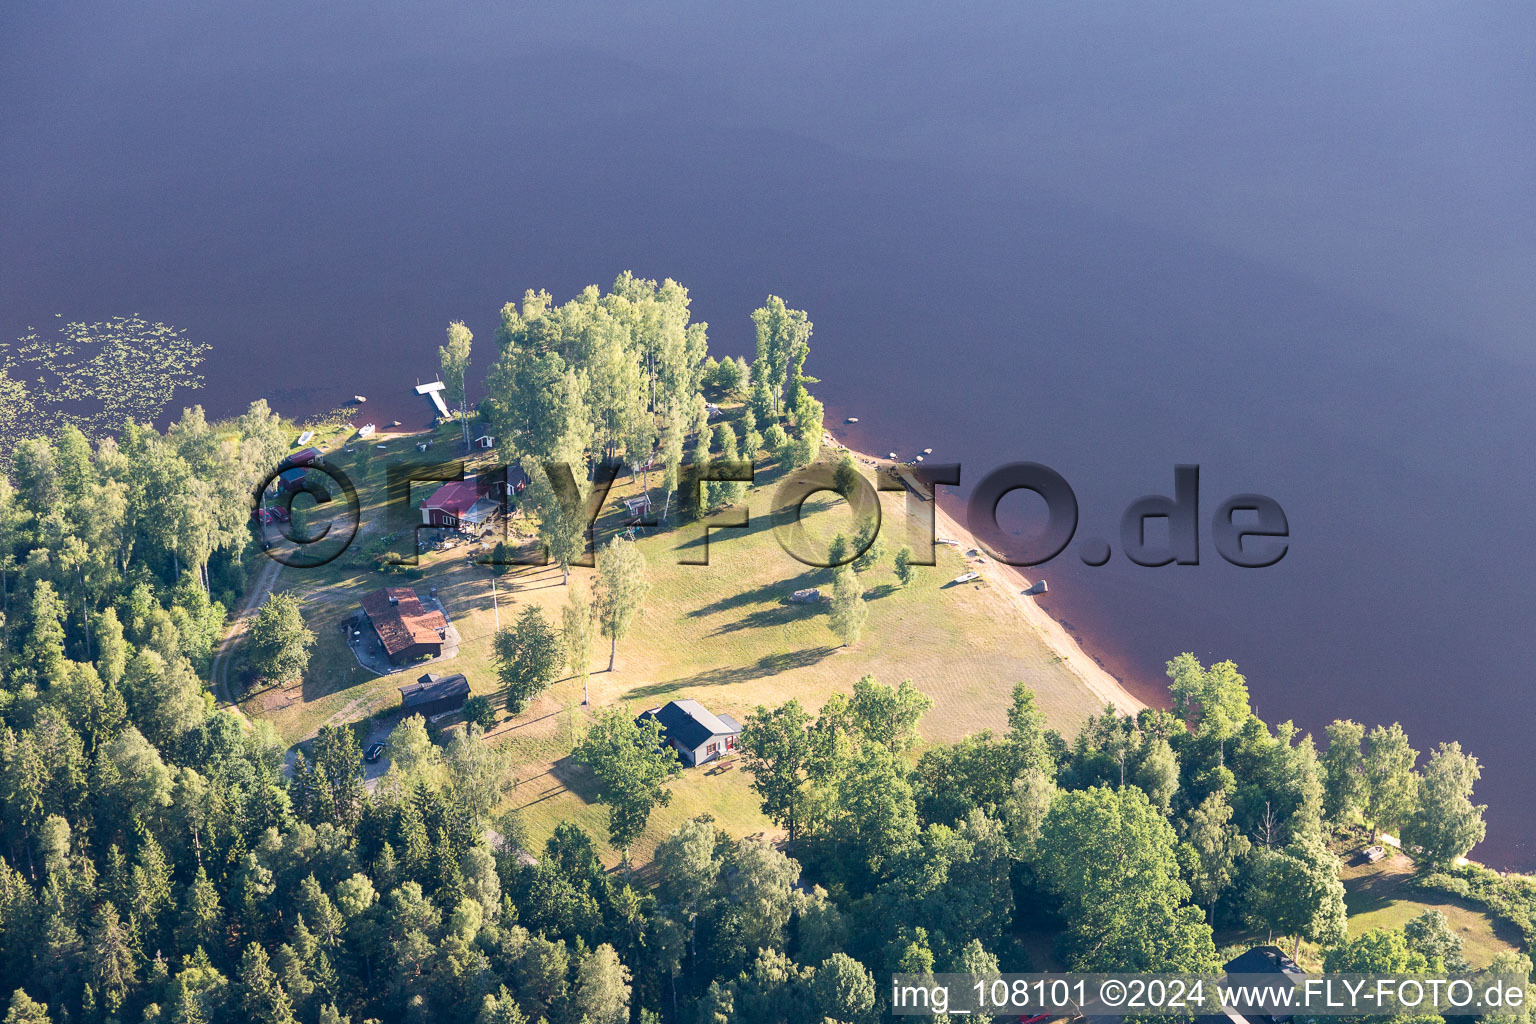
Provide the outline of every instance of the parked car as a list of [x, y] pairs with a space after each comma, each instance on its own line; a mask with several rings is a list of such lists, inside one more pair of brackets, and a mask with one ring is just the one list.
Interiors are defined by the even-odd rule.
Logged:
[[387, 748], [383, 742], [376, 742], [368, 747], [365, 754], [366, 760], [370, 762], [376, 762]]

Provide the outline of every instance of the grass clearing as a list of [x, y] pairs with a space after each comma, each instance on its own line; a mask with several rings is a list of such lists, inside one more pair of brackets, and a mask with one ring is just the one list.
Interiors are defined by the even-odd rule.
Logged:
[[[831, 571], [802, 565], [779, 547], [768, 515], [776, 471], [762, 469], [749, 497], [750, 528], [709, 531], [709, 565], [680, 565], [679, 557], [700, 553], [700, 528], [672, 517], [667, 528], [640, 537], [652, 587], [634, 631], [619, 644], [614, 671], [607, 671], [608, 643], [598, 642], [590, 684], [593, 710], [623, 701], [635, 712], [686, 696], [743, 720], [755, 709], [796, 698], [812, 710], [868, 673], [890, 684], [907, 678], [935, 701], [921, 728], [925, 742], [950, 742], [985, 728], [1001, 731], [1014, 682], [1030, 684], [1052, 726], [1071, 735], [1100, 704], [1020, 616], [981, 584], [951, 585], [968, 564], [957, 549], [939, 544], [935, 567], [920, 567], [911, 585], [898, 587], [890, 559], [907, 534], [904, 495], [881, 495], [887, 552], [881, 563], [862, 575], [870, 614], [863, 639], [845, 649], [828, 629], [826, 606], [790, 604], [785, 600], [794, 589], [815, 585], [830, 593]], [[501, 698], [490, 650], [494, 631], [530, 605], [542, 607], [557, 625], [567, 592], [557, 567], [520, 567], [495, 580], [489, 567], [467, 564], [465, 548], [423, 555], [418, 569], [382, 574], [369, 553], [383, 546], [409, 551], [408, 524], [385, 511], [387, 465], [417, 456], [417, 435], [383, 435], [328, 456], [355, 480], [362, 509], [362, 529], [345, 556], [317, 569], [283, 569], [276, 587], [296, 594], [319, 641], [306, 679], [278, 695], [254, 694], [244, 702], [247, 711], [270, 719], [290, 744], [309, 738], [322, 725], [353, 721], [399, 703], [395, 688], [428, 670], [464, 672], [474, 693]], [[498, 721], [491, 737], [512, 747], [519, 783], [507, 799], [524, 812], [534, 841], [541, 842], [562, 819], [576, 821], [600, 839], [606, 835], [606, 810], [595, 804], [568, 754], [591, 716], [581, 701], [581, 681], [575, 677], [558, 680], [517, 719]], [[357, 665], [341, 629], [363, 593], [386, 584], [435, 588], [463, 640], [457, 658], [379, 677]], [[687, 818], [707, 811], [735, 835], [771, 832], [743, 771], [687, 769], [674, 784], [671, 806], [658, 809], [634, 855], [643, 862], [656, 839]], [[823, 543], [854, 528], [844, 500], [807, 501], [806, 528]], [[598, 529], [604, 539], [620, 526], [623, 498], [640, 494], [642, 481], [624, 478], [615, 484]], [[452, 450], [453, 427], [445, 424], [434, 435], [435, 451]], [[570, 585], [591, 591], [595, 571], [576, 567]], [[413, 488], [413, 500], [429, 492], [430, 484]], [[344, 439], [340, 429], [315, 443]]]
[[1346, 863], [1342, 876], [1346, 889], [1350, 934], [1354, 937], [1374, 928], [1401, 929], [1407, 922], [1431, 909], [1445, 913], [1453, 931], [1462, 938], [1466, 957], [1474, 968], [1486, 967], [1497, 952], [1521, 949], [1519, 931], [1506, 922], [1494, 920], [1484, 911], [1452, 896], [1422, 891], [1411, 885], [1415, 865], [1404, 855], [1392, 850], [1387, 858], [1373, 865]]

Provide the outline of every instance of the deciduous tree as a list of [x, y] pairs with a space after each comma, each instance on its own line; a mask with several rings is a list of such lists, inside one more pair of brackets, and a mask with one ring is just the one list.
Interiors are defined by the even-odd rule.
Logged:
[[286, 594], [273, 592], [262, 606], [252, 623], [247, 643], [248, 656], [253, 669], [258, 674], [279, 683], [298, 677], [306, 670], [316, 636], [304, 623], [297, 600]]
[[1389, 727], [1377, 726], [1366, 735], [1363, 746], [1363, 769], [1366, 786], [1366, 816], [1372, 827], [1399, 830], [1407, 823], [1415, 811], [1418, 788], [1414, 768], [1419, 753], [1410, 746], [1406, 733], [1397, 722]]
[[1238, 863], [1248, 852], [1251, 844], [1231, 822], [1233, 812], [1223, 793], [1217, 790], [1209, 794], [1189, 815], [1186, 825], [1186, 842], [1181, 848], [1181, 855], [1194, 898], [1207, 908], [1213, 921], [1215, 904], [1234, 879]]
[[445, 385], [445, 401], [452, 408], [460, 408], [466, 400], [466, 375], [470, 362], [473, 335], [462, 321], [453, 321], [447, 328], [446, 344], [438, 349], [442, 379]]
[[1193, 654], [1186, 652], [1166, 664], [1176, 714], [1195, 725], [1197, 735], [1217, 741], [1220, 761], [1224, 765], [1225, 743], [1238, 735], [1251, 715], [1248, 691], [1245, 679], [1230, 660], [1213, 664], [1208, 668], [1203, 667]]
[[597, 630], [596, 614], [592, 603], [580, 589], [572, 588], [562, 612], [561, 638], [567, 667], [581, 678], [583, 689], [583, 707], [590, 703], [588, 686], [590, 673], [591, 653]]
[[629, 633], [649, 590], [645, 557], [634, 542], [615, 537], [604, 549], [598, 561], [598, 614], [602, 635], [609, 637], [611, 642], [608, 672], [614, 669], [617, 642]]
[[754, 789], [762, 799], [762, 809], [769, 818], [786, 829], [789, 845], [793, 848], [807, 795], [807, 771], [812, 755], [808, 729], [811, 723], [810, 715], [793, 699], [773, 710], [760, 706], [744, 725], [739, 741], [744, 758], [744, 767], [752, 776]]
[[665, 788], [666, 782], [680, 773], [680, 764], [674, 752], [662, 743], [659, 724], [650, 719], [640, 723], [622, 706], [602, 712], [573, 754], [575, 760], [591, 770], [597, 782], [598, 800], [609, 807], [609, 830], [611, 842], [622, 850], [627, 864], [629, 847], [643, 831], [653, 807], [670, 803], [671, 793]]
[[1326, 728], [1328, 744], [1322, 759], [1324, 778], [1324, 813], [1329, 821], [1340, 826], [1349, 824], [1356, 820], [1363, 809], [1366, 801], [1367, 791], [1362, 752], [1365, 730], [1360, 724], [1350, 720], [1336, 720]]
[[1463, 753], [1458, 742], [1442, 743], [1430, 756], [1419, 782], [1416, 807], [1404, 826], [1403, 841], [1422, 850], [1430, 863], [1440, 865], [1453, 863], [1482, 841], [1486, 834], [1486, 824], [1483, 817], [1487, 805], [1474, 805], [1471, 800], [1474, 787], [1482, 772], [1477, 758]]
[[858, 641], [862, 634], [868, 615], [862, 588], [853, 569], [849, 566], [842, 566], [835, 570], [833, 592], [828, 623], [832, 632], [842, 640], [842, 646], [846, 647]]
[[1180, 876], [1176, 856], [1177, 839], [1170, 825], [1137, 788], [1112, 789], [1098, 786], [1085, 790], [1059, 793], [1045, 820], [1037, 846], [1037, 864], [1043, 883], [1061, 899], [1071, 966], [1077, 970], [1149, 970], [1200, 971], [1210, 968], [1216, 960], [1210, 929], [1199, 909], [1186, 904], [1191, 892]]

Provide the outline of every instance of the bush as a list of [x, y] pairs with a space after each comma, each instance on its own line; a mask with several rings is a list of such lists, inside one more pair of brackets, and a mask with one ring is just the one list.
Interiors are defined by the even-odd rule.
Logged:
[[487, 696], [478, 695], [467, 699], [463, 709], [464, 720], [478, 724], [482, 730], [489, 731], [494, 725], [496, 721], [496, 713], [493, 703]]
[[1416, 887], [1427, 891], [1443, 893], [1466, 899], [1471, 897], [1471, 885], [1466, 879], [1457, 877], [1441, 872], [1434, 872], [1415, 879], [1414, 883]]
[[1502, 875], [1488, 868], [1476, 865], [1466, 865], [1445, 871], [1428, 873], [1414, 881], [1419, 888], [1450, 894], [1482, 907], [1489, 913], [1512, 924], [1520, 930], [1527, 947], [1536, 941], [1536, 877], [1524, 875]]

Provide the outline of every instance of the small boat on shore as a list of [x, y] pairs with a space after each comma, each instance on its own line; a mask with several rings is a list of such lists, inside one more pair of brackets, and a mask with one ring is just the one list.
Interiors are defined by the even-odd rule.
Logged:
[[362, 438], [366, 438], [372, 436], [376, 429], [374, 424], [370, 423], [364, 425], [357, 430], [357, 437]]

